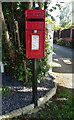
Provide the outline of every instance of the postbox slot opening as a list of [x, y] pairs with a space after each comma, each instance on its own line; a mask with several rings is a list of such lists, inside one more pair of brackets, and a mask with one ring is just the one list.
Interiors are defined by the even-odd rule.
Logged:
[[44, 21], [44, 19], [26, 19], [29, 21]]

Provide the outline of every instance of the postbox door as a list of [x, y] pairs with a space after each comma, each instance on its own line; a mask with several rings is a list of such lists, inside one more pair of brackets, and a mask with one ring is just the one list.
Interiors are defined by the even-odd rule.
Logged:
[[39, 29], [37, 33], [33, 33], [32, 31], [26, 31], [27, 40], [26, 38], [27, 42], [26, 40], [26, 57], [29, 58], [43, 58], [44, 56], [44, 47], [45, 43], [44, 42], [45, 36], [43, 35], [45, 35], [44, 31], [39, 31]]

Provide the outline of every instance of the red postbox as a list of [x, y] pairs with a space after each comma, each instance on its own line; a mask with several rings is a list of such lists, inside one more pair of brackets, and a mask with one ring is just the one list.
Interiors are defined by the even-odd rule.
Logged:
[[45, 10], [26, 10], [25, 16], [25, 20], [26, 32], [26, 58], [43, 58], [45, 55]]

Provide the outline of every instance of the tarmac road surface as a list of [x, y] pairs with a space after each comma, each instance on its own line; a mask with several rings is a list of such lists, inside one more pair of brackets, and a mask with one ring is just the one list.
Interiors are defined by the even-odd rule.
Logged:
[[56, 76], [56, 83], [60, 85], [61, 86], [68, 88], [74, 89], [74, 68], [73, 70], [74, 62], [74, 49], [69, 48], [62, 46], [54, 44], [53, 47], [54, 48], [53, 53], [53, 65], [52, 63], [53, 69], [52, 70], [54, 75]]

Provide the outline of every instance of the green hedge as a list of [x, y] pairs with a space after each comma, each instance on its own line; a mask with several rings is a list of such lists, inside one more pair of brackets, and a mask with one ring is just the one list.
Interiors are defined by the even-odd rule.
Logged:
[[61, 39], [57, 40], [53, 40], [53, 44], [54, 43], [58, 45], [64, 46], [72, 48], [74, 48], [74, 40], [70, 40], [68, 41]]

